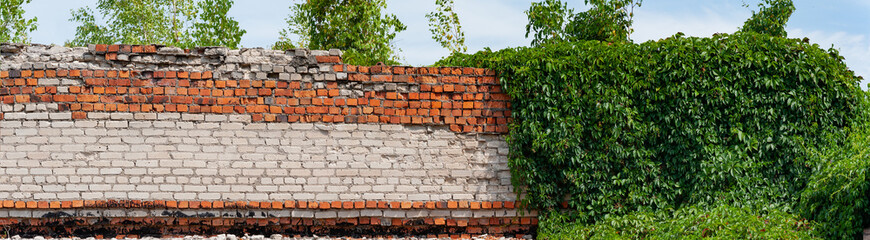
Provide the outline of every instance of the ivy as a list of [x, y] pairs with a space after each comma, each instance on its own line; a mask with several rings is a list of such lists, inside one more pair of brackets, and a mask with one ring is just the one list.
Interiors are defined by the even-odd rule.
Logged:
[[[767, 211], [800, 212], [802, 192], [825, 181], [813, 174], [825, 163], [808, 152], [845, 143], [851, 127], [861, 122], [859, 117], [865, 109], [864, 94], [858, 86], [860, 79], [849, 70], [835, 50], [826, 50], [805, 41], [752, 32], [739, 32], [734, 34], [718, 34], [708, 38], [684, 37], [681, 33], [666, 39], [638, 44], [626, 42], [577, 41], [481, 52], [472, 55], [455, 54], [437, 64], [484, 67], [496, 70], [506, 91], [512, 99], [512, 121], [508, 138], [512, 180], [526, 207], [547, 211], [557, 209], [563, 204], [576, 213], [570, 216], [580, 223], [595, 223], [607, 217], [688, 207], [711, 208], [727, 203], [734, 208]], [[858, 190], [866, 191], [865, 174], [849, 178], [864, 181]], [[806, 194], [825, 197], [823, 192]], [[811, 213], [800, 216], [815, 219]]]
[[740, 31], [749, 31], [783, 37], [787, 36], [785, 28], [787, 21], [795, 9], [792, 0], [766, 0], [758, 5], [760, 9], [758, 12], [753, 11], [753, 15], [746, 21]]

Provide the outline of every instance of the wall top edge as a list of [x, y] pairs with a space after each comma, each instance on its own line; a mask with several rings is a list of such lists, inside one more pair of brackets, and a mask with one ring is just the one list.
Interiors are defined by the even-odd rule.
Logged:
[[[86, 47], [67, 47], [58, 45], [7, 43], [0, 43], [0, 70], [33, 69], [43, 69], [37, 66], [53, 66], [57, 63], [68, 69], [140, 69], [144, 68], [155, 69], [167, 69], [178, 68], [192, 71], [209, 69], [220, 70], [229, 70], [241, 67], [261, 64], [303, 66], [311, 67], [337, 65], [353, 66], [344, 63], [342, 59], [343, 52], [339, 49], [317, 50], [302, 48], [282, 50], [276, 50], [260, 48], [248, 48], [234, 49], [216, 46], [204, 46], [187, 49], [156, 44], [146, 45], [114, 44], [90, 44]], [[424, 72], [454, 75], [466, 75], [474, 73], [486, 75], [496, 75], [494, 71], [487, 69], [464, 67], [420, 67], [400, 65], [379, 65], [370, 66], [357, 66], [378, 68], [429, 69]]]
[[200, 46], [189, 49], [184, 49], [177, 47], [158, 44], [136, 45], [138, 44], [90, 44], [86, 47], [67, 47], [53, 44], [49, 45], [43, 44], [0, 43], [0, 53], [7, 54], [15, 54], [27, 52], [48, 53], [56, 52], [66, 50], [85, 50], [96, 53], [128, 53], [149, 54], [166, 55], [189, 56], [199, 56], [228, 55], [235, 52], [258, 51], [267, 51], [275, 53], [282, 53], [287, 55], [304, 56], [342, 56], [342, 52], [340, 49], [314, 50], [303, 48], [280, 50], [263, 49], [262, 47], [233, 49], [227, 47], [217, 46]]

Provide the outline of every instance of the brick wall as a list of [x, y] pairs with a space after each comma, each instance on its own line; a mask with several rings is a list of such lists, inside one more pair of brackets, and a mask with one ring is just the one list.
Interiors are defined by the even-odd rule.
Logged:
[[[384, 66], [356, 66], [341, 64], [340, 51], [203, 48], [188, 50], [160, 46], [96, 45], [84, 49], [37, 45], [29, 46], [2, 44], [0, 52], [0, 225], [18, 226], [22, 233], [63, 235], [65, 231], [78, 234], [149, 235], [241, 231], [254, 226], [265, 232], [292, 234], [347, 234], [348, 226], [368, 226], [370, 233], [446, 236], [468, 234], [523, 235], [533, 232], [537, 220], [516, 210], [506, 158], [508, 150], [503, 137], [510, 114], [508, 99], [493, 72], [485, 69]], [[157, 234], [146, 231], [157, 226], [167, 226]], [[135, 227], [118, 227], [121, 221]]]

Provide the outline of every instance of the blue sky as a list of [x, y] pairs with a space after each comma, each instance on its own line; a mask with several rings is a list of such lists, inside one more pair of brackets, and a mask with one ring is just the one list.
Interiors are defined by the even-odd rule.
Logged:
[[[870, 79], [870, 13], [870, 0], [795, 0], [796, 9], [787, 26], [789, 37], [798, 38], [808, 37], [811, 41], [827, 48], [833, 45], [846, 58], [846, 62], [857, 74]], [[730, 33], [736, 31], [757, 7], [759, 0], [645, 0], [642, 7], [635, 10], [634, 34], [630, 37], [637, 42], [661, 39], [680, 31], [691, 36], [707, 37], [717, 32]], [[525, 12], [532, 1], [526, 0], [455, 0], [456, 8], [466, 35], [466, 42], [471, 52], [490, 47], [495, 50], [507, 47], [526, 46], [531, 41], [524, 37], [526, 20]], [[409, 29], [398, 34], [395, 43], [401, 49], [405, 64], [418, 66], [430, 64], [447, 55], [447, 51], [431, 39], [425, 15], [434, 9], [434, 0], [388, 0], [387, 12], [395, 14]], [[279, 36], [278, 32], [287, 25], [283, 19], [290, 13], [288, 5], [300, 1], [258, 0], [238, 0], [230, 13], [248, 33], [241, 38], [243, 47], [269, 47]], [[32, 34], [32, 43], [61, 44], [75, 35], [75, 24], [68, 22], [70, 9], [95, 5], [96, 0], [35, 0], [25, 7], [27, 17], [38, 16], [39, 29]], [[582, 0], [567, 0], [568, 5], [579, 11], [586, 9]], [[744, 3], [749, 4], [751, 8], [743, 7]], [[867, 80], [861, 85], [866, 86]]]

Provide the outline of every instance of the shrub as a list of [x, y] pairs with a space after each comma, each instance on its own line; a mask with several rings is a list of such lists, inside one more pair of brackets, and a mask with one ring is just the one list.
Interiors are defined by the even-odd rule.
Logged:
[[742, 208], [725, 205], [721, 205], [709, 210], [693, 206], [684, 208], [673, 212], [664, 211], [652, 212], [641, 211], [619, 216], [607, 217], [593, 224], [585, 224], [577, 222], [569, 222], [573, 218], [555, 213], [541, 222], [538, 236], [542, 239], [699, 239], [703, 238], [718, 239], [819, 239], [813, 236], [813, 224], [797, 216], [776, 210], [763, 213], [755, 212], [747, 208]]
[[812, 160], [816, 162], [815, 167], [806, 187], [801, 193], [801, 197], [797, 210], [803, 216], [817, 221], [819, 226], [818, 230], [819, 234], [827, 239], [854, 239], [864, 227], [870, 225], [870, 181], [870, 125], [865, 121], [850, 135], [846, 144], [827, 147], [822, 149], [810, 148], [808, 154]]

